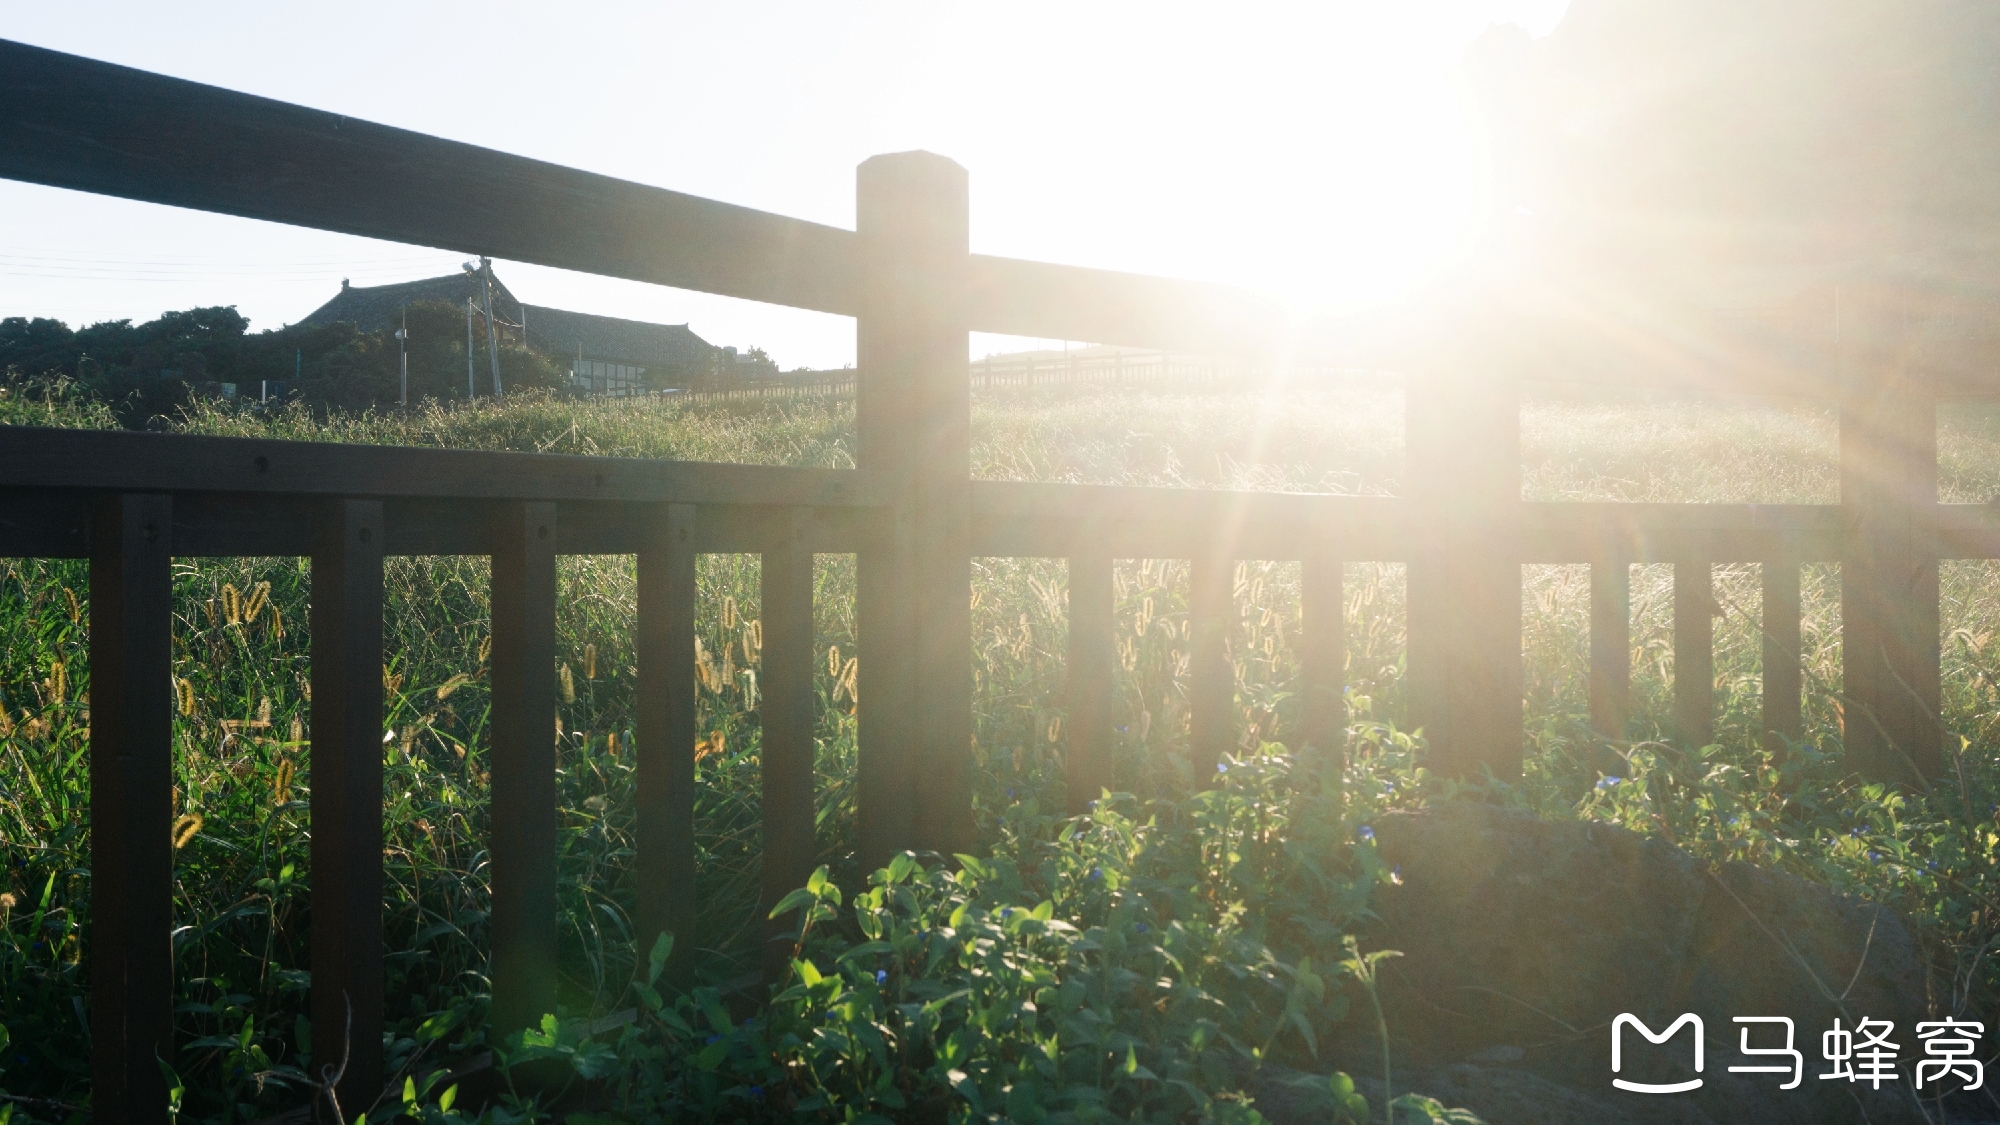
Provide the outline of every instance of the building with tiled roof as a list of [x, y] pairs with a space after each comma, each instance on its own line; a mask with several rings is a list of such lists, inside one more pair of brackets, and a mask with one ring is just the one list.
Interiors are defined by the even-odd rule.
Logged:
[[657, 388], [686, 385], [709, 369], [715, 357], [734, 350], [716, 349], [684, 325], [665, 325], [525, 304], [517, 299], [485, 266], [480, 270], [387, 285], [354, 287], [344, 279], [339, 293], [300, 322], [309, 325], [350, 322], [363, 332], [396, 328], [404, 308], [423, 301], [462, 306], [469, 302], [483, 311], [488, 277], [492, 279], [493, 316], [498, 327], [524, 333], [529, 346], [545, 354], [566, 359], [573, 370], [576, 389], [590, 394], [631, 394]]

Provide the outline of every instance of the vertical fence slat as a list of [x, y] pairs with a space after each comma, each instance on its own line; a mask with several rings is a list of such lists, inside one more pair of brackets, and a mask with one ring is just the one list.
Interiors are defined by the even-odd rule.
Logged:
[[492, 686], [490, 760], [492, 922], [491, 935], [492, 1024], [501, 1036], [532, 1025], [555, 1008], [557, 932], [555, 683], [556, 505], [544, 501], [508, 505], [499, 521], [492, 567]]
[[915, 602], [907, 615], [864, 609], [863, 635], [876, 634], [865, 641], [878, 676], [908, 676], [914, 721], [907, 744], [890, 752], [903, 758], [906, 783], [914, 789], [912, 843], [946, 854], [971, 851], [975, 845], [971, 800], [971, 632], [970, 394], [967, 351], [969, 247], [967, 177], [962, 166], [931, 153], [911, 152], [871, 158], [859, 167], [857, 177], [857, 233], [861, 258], [858, 326], [857, 457], [858, 467], [900, 472], [908, 483], [910, 582], [900, 590], [885, 591], [871, 583], [863, 592], [872, 600], [886, 596]]
[[1300, 752], [1313, 754], [1329, 771], [1327, 778], [1337, 781], [1343, 777], [1345, 765], [1345, 729], [1347, 721], [1345, 694], [1346, 636], [1343, 560], [1322, 553], [1302, 560], [1302, 634], [1299, 642], [1304, 680], [1303, 721]]
[[674, 504], [650, 513], [646, 538], [637, 557], [636, 651], [638, 668], [636, 720], [638, 892], [637, 905], [638, 955], [648, 956], [660, 932], [675, 935], [670, 977], [684, 984], [690, 977], [693, 921], [696, 916], [694, 816], [695, 748], [697, 725], [693, 654], [696, 587], [695, 506]]
[[1233, 584], [1233, 562], [1226, 555], [1212, 554], [1191, 559], [1189, 593], [1190, 653], [1188, 698], [1190, 739], [1189, 757], [1195, 787], [1212, 785], [1221, 757], [1234, 748], [1234, 675], [1227, 644], [1234, 635], [1237, 618]]
[[857, 848], [863, 869], [870, 872], [886, 864], [897, 852], [917, 846], [915, 769], [916, 721], [914, 699], [915, 604], [909, 593], [913, 569], [912, 514], [907, 501], [874, 516], [872, 531], [857, 558], [856, 617], [859, 647], [856, 677], [857, 759]]
[[1069, 812], [1080, 816], [1104, 790], [1114, 787], [1111, 729], [1115, 658], [1115, 620], [1113, 560], [1092, 527], [1068, 559], [1068, 638], [1066, 662], [1066, 766]]
[[90, 946], [93, 1112], [99, 1122], [166, 1123], [167, 1091], [157, 1060], [172, 1058], [172, 888], [171, 499], [163, 495], [126, 494], [106, 497], [95, 511], [91, 531], [90, 637], [92, 897]]
[[[768, 545], [762, 555], [761, 580], [763, 647], [759, 705], [763, 851], [761, 919], [785, 894], [802, 885], [814, 870], [817, 854], [814, 819], [814, 668], [816, 664], [813, 611], [813, 554], [806, 534], [810, 511], [796, 508], [784, 522], [777, 542]], [[797, 926], [796, 914], [766, 920], [765, 983], [775, 986], [782, 982], [791, 947], [782, 935]]]
[[1715, 602], [1712, 584], [1712, 564], [1704, 558], [1684, 558], [1675, 560], [1673, 603], [1674, 693], [1675, 730], [1679, 738], [1689, 746], [1703, 746], [1712, 741], [1714, 704], [1713, 619]]
[[311, 930], [313, 1079], [318, 1082], [341, 1072], [336, 1092], [339, 1115], [324, 1101], [315, 1106], [316, 1118], [340, 1125], [369, 1110], [382, 1091], [383, 954], [382, 939], [383, 887], [383, 506], [380, 501], [338, 500], [323, 503], [315, 515], [311, 564], [311, 794], [312, 926]]
[[1589, 701], [1593, 729], [1607, 739], [1624, 740], [1630, 710], [1631, 631], [1630, 616], [1630, 562], [1620, 555], [1593, 562], [1591, 570]]
[[1800, 569], [1795, 559], [1768, 560], [1762, 564], [1762, 716], [1765, 745], [1775, 753], [1782, 752], [1785, 740], [1797, 741], [1802, 736], [1802, 691]]

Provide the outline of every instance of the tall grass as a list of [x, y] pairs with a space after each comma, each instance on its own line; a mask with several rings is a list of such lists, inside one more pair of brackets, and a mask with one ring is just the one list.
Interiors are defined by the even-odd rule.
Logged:
[[[244, 1121], [303, 1101], [310, 833], [308, 566], [300, 559], [185, 560], [175, 565], [177, 1058], [190, 1120]], [[1746, 565], [1717, 568], [1717, 759], [1637, 747], [1665, 733], [1672, 684], [1671, 567], [1638, 567], [1633, 580], [1634, 714], [1627, 738], [1609, 746], [1587, 727], [1587, 572], [1574, 566], [1524, 570], [1527, 777], [1505, 797], [1556, 815], [1590, 815], [1677, 834], [1708, 855], [1778, 862], [1887, 899], [1909, 891], [1827, 844], [1719, 830], [1708, 812], [1691, 828], [1602, 780], [1605, 773], [1681, 780], [1678, 800], [1713, 802], [1719, 762], [1753, 780], [1838, 761], [1838, 568], [1809, 567], [1803, 587], [1809, 704], [1804, 756], [1785, 766], [1759, 747], [1758, 574]], [[387, 566], [385, 846], [391, 1060], [397, 1067], [460, 1060], [479, 1048], [487, 934], [488, 574], [481, 558], [395, 558]], [[0, 564], [0, 936], [0, 1021], [12, 1035], [0, 1079], [14, 1093], [77, 1102], [87, 1087], [88, 860], [86, 567], [25, 558]], [[1089, 388], [990, 392], [975, 400], [975, 475], [994, 478], [1395, 494], [1402, 478], [1401, 395], [1393, 386], [1362, 384], [1279, 396]], [[632, 975], [633, 564], [626, 557], [563, 559], [558, 624], [562, 1007], [575, 1016], [618, 1006]], [[1533, 499], [1829, 501], [1837, 497], [1834, 416], [1820, 407], [1730, 408], [1715, 404], [1539, 402], [1523, 410], [1524, 495]], [[506, 405], [325, 418], [200, 405], [180, 425], [193, 433], [842, 467], [853, 464], [852, 405], [841, 400], [719, 404], [572, 402], [525, 396]], [[701, 895], [696, 964], [719, 985], [752, 965], [759, 827], [757, 559], [714, 555], [699, 564], [700, 716], [696, 803]], [[978, 559], [973, 572], [978, 808], [989, 829], [1019, 802], [1061, 808], [1067, 579], [1059, 559]], [[1116, 566], [1119, 784], [1144, 797], [1186, 784], [1187, 564], [1134, 558]], [[819, 842], [825, 861], [852, 880], [853, 664], [870, 658], [852, 622], [853, 558], [830, 554], [816, 566]], [[1240, 621], [1230, 638], [1245, 753], [1294, 730], [1300, 617], [1297, 564], [1251, 560], [1233, 576]], [[1947, 722], [1970, 741], [1965, 807], [1991, 790], [2000, 738], [2000, 576], [1982, 562], [1945, 567]], [[1350, 705], [1360, 746], [1393, 745], [1403, 720], [1403, 568], [1354, 563], [1346, 574]], [[1943, 497], [1983, 500], [2000, 490], [2000, 413], [1953, 407], [1940, 426]], [[0, 399], [0, 423], [107, 425], [101, 407], [58, 393]], [[1991, 934], [1972, 884], [1942, 886], [1921, 891], [1964, 907], [1939, 939], [1970, 950]], [[1885, 808], [1890, 796], [1854, 790], [1830, 764], [1813, 777], [1842, 817]], [[1787, 815], [1787, 790], [1755, 782], [1766, 824]], [[1360, 754], [1356, 777], [1392, 778], [1384, 757]]]

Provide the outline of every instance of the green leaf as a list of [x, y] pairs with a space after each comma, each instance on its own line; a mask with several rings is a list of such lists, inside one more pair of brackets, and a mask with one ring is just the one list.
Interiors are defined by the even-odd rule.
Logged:
[[793, 962], [794, 968], [803, 983], [809, 987], [818, 985], [824, 978], [811, 959], [802, 959]]
[[648, 969], [647, 984], [656, 985], [672, 950], [673, 940], [671, 933], [663, 932], [658, 935], [648, 956]]
[[450, 1112], [452, 1106], [455, 1102], [458, 1094], [459, 1087], [455, 1082], [444, 1091], [439, 1100], [439, 1110], [446, 1112]]

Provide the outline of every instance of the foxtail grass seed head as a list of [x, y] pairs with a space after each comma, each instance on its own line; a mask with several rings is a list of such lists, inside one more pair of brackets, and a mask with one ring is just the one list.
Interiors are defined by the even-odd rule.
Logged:
[[735, 650], [734, 641], [724, 646], [720, 676], [723, 686], [733, 685], [735, 678], [735, 668], [733, 660], [733, 654]]
[[1059, 741], [1062, 723], [1061, 716], [1051, 717], [1047, 730], [1047, 741], [1054, 743]]
[[841, 653], [838, 645], [831, 645], [828, 650], [828, 676], [837, 678], [840, 674], [842, 667]]
[[262, 610], [268, 603], [270, 582], [259, 582], [253, 588], [242, 609], [242, 619], [245, 624], [254, 623]]
[[597, 650], [595, 644], [585, 644], [583, 651], [583, 662], [585, 678], [594, 681], [597, 677]]
[[291, 757], [281, 757], [273, 781], [273, 806], [277, 807], [289, 803], [291, 799], [291, 786], [295, 768]]
[[562, 701], [566, 704], [573, 704], [575, 700], [575, 686], [572, 672], [568, 664], [564, 663], [558, 666], [557, 673]]
[[82, 609], [78, 598], [73, 590], [66, 586], [61, 589], [67, 603], [68, 613], [73, 623], [80, 623], [82, 615]]
[[170, 835], [172, 845], [176, 851], [184, 848], [201, 831], [204, 821], [199, 813], [189, 813], [181, 816], [172, 825]]
[[52, 661], [49, 677], [46, 683], [50, 705], [61, 705], [65, 700], [67, 692], [67, 679], [65, 665], [61, 660]]
[[256, 717], [258, 722], [268, 724], [272, 714], [272, 706], [268, 695], [260, 698]]
[[231, 626], [240, 625], [242, 621], [242, 603], [241, 594], [233, 584], [225, 584], [220, 592], [224, 624]]
[[289, 742], [294, 745], [303, 745], [305, 741], [303, 724], [301, 719], [294, 717], [290, 722]]
[[185, 717], [194, 715], [196, 704], [196, 693], [191, 681], [185, 678], [176, 678], [175, 683], [179, 714]]
[[488, 635], [482, 639], [478, 649], [477, 658], [479, 663], [483, 665], [487, 663], [490, 657], [492, 642], [492, 637]]
[[747, 627], [750, 646], [761, 653], [762, 647], [762, 634], [761, 619], [756, 619], [749, 622]]
[[460, 687], [471, 680], [471, 676], [465, 673], [455, 673], [436, 689], [436, 698], [440, 701], [446, 700]]
[[11, 714], [6, 708], [0, 706], [0, 737], [7, 737], [12, 736], [15, 730], [15, 723]]
[[738, 608], [734, 597], [725, 597], [722, 609], [722, 628], [726, 631], [735, 629], [738, 613]]
[[11, 892], [0, 893], [0, 924], [4, 924], [11, 912], [18, 902], [17, 896]]
[[270, 624], [269, 628], [272, 636], [277, 639], [282, 639], [284, 635], [283, 619], [278, 607], [275, 603], [269, 603]]
[[615, 730], [607, 733], [606, 740], [606, 751], [608, 756], [615, 760], [620, 756], [620, 734]]

